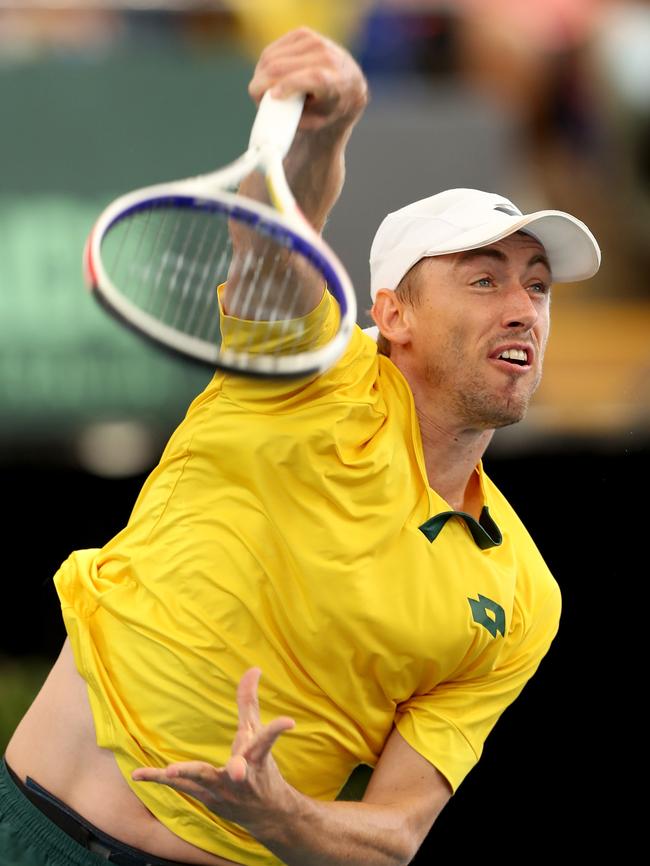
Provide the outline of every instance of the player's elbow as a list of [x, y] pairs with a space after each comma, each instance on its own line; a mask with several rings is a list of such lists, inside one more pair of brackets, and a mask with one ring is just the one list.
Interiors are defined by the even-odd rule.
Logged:
[[407, 817], [401, 817], [390, 829], [388, 835], [388, 842], [384, 852], [386, 856], [386, 866], [408, 866], [414, 859], [423, 841], [423, 835], [416, 831]]
[[412, 862], [449, 797], [447, 792], [436, 802], [434, 807], [425, 809], [417, 808], [410, 809], [403, 804], [400, 812], [395, 815], [395, 820], [390, 834], [393, 848], [391, 866], [406, 866]]
[[405, 830], [402, 842], [402, 846], [400, 864], [410, 864], [415, 858], [427, 834], [420, 832], [414, 832], [412, 828], [407, 829], [409, 830]]
[[408, 866], [414, 859], [421, 844], [409, 833], [404, 831], [402, 832], [393, 834], [390, 847], [391, 849], [386, 859], [386, 866]]
[[393, 861], [392, 862], [393, 866], [407, 866], [412, 862], [416, 855], [419, 847], [419, 845], [413, 845], [409, 839], [405, 838], [400, 841], [399, 845], [396, 849]]

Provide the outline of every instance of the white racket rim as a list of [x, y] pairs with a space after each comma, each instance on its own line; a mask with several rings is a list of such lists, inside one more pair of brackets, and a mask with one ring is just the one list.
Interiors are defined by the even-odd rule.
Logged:
[[[97, 300], [123, 323], [168, 349], [211, 366], [254, 376], [277, 377], [294, 377], [314, 375], [330, 368], [342, 355], [350, 340], [356, 321], [356, 298], [350, 278], [338, 257], [301, 216], [290, 210], [285, 214], [265, 204], [225, 190], [212, 194], [206, 192], [206, 177], [156, 185], [126, 194], [112, 202], [99, 217], [88, 239], [84, 260], [87, 284]], [[317, 349], [286, 355], [256, 354], [228, 349], [178, 330], [161, 322], [154, 316], [144, 311], [122, 294], [109, 277], [102, 261], [101, 248], [103, 239], [113, 225], [129, 212], [134, 211], [157, 199], [175, 198], [196, 200], [198, 206], [222, 205], [221, 210], [231, 211], [240, 208], [284, 229], [313, 251], [331, 270], [338, 288], [333, 294], [340, 308], [339, 329], [332, 340]], [[216, 172], [215, 179], [223, 173]]]

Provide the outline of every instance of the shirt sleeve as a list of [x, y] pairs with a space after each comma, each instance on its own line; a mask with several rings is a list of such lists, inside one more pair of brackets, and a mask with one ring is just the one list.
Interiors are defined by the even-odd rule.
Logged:
[[510, 630], [493, 668], [484, 674], [463, 676], [441, 683], [431, 693], [414, 696], [400, 705], [395, 723], [399, 732], [412, 747], [435, 766], [447, 779], [455, 792], [464, 778], [480, 758], [485, 740], [502, 713], [519, 695], [527, 681], [532, 677], [549, 648], [558, 628], [561, 604], [559, 587], [554, 583], [554, 588], [537, 610], [532, 621], [527, 624], [521, 614]]
[[[356, 326], [349, 343], [336, 363], [324, 371], [297, 378], [289, 377], [259, 378], [234, 374], [221, 370], [216, 371], [210, 386], [204, 394], [209, 398], [217, 393], [244, 411], [271, 414], [291, 412], [330, 399], [334, 393], [342, 400], [351, 388], [357, 400], [359, 391], [371, 393], [376, 373], [377, 359], [376, 344]], [[244, 320], [226, 315], [221, 305], [221, 323], [223, 343], [226, 347], [234, 349], [243, 344], [260, 352], [278, 351], [284, 340], [291, 343], [292, 351], [314, 350], [332, 340], [339, 328], [340, 313], [338, 304], [326, 288], [317, 307], [305, 316], [287, 321], [271, 322]], [[293, 328], [293, 336], [288, 335]]]
[[324, 289], [322, 298], [316, 308], [304, 316], [286, 320], [273, 321], [245, 320], [225, 314], [222, 303], [223, 284], [218, 287], [218, 292], [222, 341], [224, 348], [235, 350], [244, 348], [251, 353], [281, 354], [284, 348], [288, 348], [294, 353], [316, 349], [325, 344], [334, 337], [339, 325], [339, 308], [330, 293]]

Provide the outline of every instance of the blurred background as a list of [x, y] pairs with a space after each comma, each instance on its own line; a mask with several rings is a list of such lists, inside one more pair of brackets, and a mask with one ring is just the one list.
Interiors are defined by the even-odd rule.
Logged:
[[112, 197], [131, 188], [208, 171], [237, 156], [245, 146], [254, 110], [245, 88], [264, 44], [294, 26], [308, 24], [350, 47], [369, 78], [373, 98], [349, 145], [347, 184], [325, 233], [349, 270], [358, 293], [361, 324], [368, 325], [368, 250], [384, 213], [445, 188], [465, 186], [503, 193], [524, 209], [566, 209], [590, 225], [603, 250], [603, 267], [595, 279], [554, 289], [552, 330], [544, 381], [525, 423], [498, 433], [485, 461], [489, 472], [520, 513], [562, 587], [565, 603], [561, 632], [538, 674], [489, 738], [484, 757], [441, 816], [417, 860], [423, 864], [444, 849], [497, 862], [515, 845], [533, 845], [537, 854], [585, 850], [611, 835], [622, 852], [619, 818], [611, 807], [595, 835], [591, 810], [603, 810], [629, 719], [637, 710], [622, 681], [639, 649], [629, 618], [634, 596], [624, 594], [632, 576], [648, 570], [639, 564], [643, 483], [647, 483], [650, 420], [650, 5], [636, 0], [271, 0], [0, 2], [0, 478], [3, 494], [4, 612], [0, 643], [0, 750], [55, 658], [64, 634], [51, 576], [72, 549], [100, 546], [124, 525], [140, 487], [189, 402], [206, 384], [208, 373], [158, 353], [105, 317], [84, 292], [80, 263], [84, 240], [97, 213]]

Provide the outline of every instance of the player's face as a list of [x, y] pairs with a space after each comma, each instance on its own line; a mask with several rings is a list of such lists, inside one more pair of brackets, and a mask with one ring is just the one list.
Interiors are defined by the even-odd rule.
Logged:
[[412, 350], [431, 399], [451, 413], [454, 419], [471, 429], [491, 429], [515, 423], [524, 416], [529, 402], [540, 381], [543, 357], [548, 335], [551, 275], [544, 249], [532, 236], [518, 233], [483, 248], [460, 253], [423, 259], [413, 276], [418, 280], [419, 300], [414, 310]]

